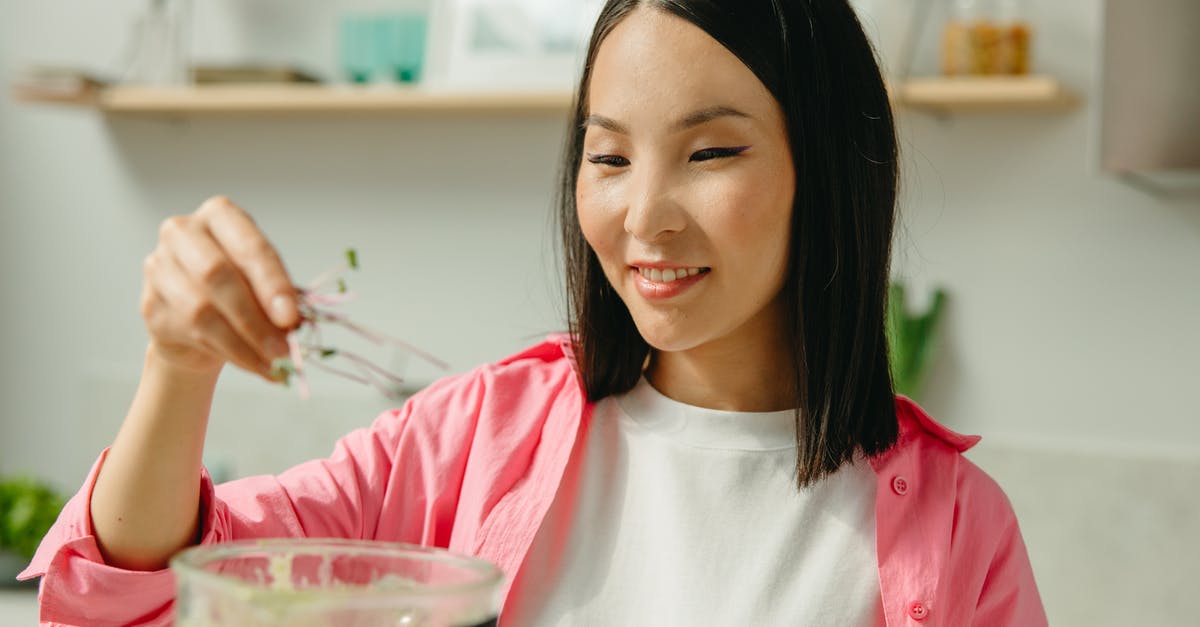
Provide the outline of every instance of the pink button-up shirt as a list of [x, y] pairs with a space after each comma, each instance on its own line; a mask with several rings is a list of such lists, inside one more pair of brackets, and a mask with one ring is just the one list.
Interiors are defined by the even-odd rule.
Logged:
[[[202, 543], [266, 537], [335, 537], [423, 544], [479, 556], [497, 564], [513, 580], [556, 493], [577, 439], [586, 434], [593, 404], [586, 402], [567, 337], [559, 334], [517, 355], [432, 384], [402, 405], [339, 440], [330, 458], [303, 463], [276, 476], [249, 477], [214, 486], [206, 471], [201, 473]], [[900, 438], [896, 446], [870, 462], [878, 479], [876, 542], [880, 585], [886, 626], [1042, 626], [1046, 620], [1017, 521], [1004, 492], [989, 476], [960, 454], [981, 438], [957, 434], [934, 421], [913, 400], [897, 395]], [[93, 536], [89, 507], [90, 493], [107, 451], [101, 454], [79, 492], [70, 500], [21, 578], [40, 577], [41, 624], [90, 625], [171, 624], [175, 581], [170, 571], [128, 571], [105, 564]]]

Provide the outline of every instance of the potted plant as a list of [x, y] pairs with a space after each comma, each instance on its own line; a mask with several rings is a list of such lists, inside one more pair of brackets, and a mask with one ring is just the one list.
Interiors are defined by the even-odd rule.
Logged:
[[893, 281], [889, 287], [887, 327], [892, 376], [896, 392], [919, 401], [919, 394], [935, 344], [937, 326], [945, 305], [946, 293], [941, 288], [934, 290], [931, 306], [925, 312], [911, 313], [906, 308], [905, 285], [902, 281]]
[[16, 575], [33, 556], [41, 540], [55, 521], [66, 500], [57, 492], [44, 483], [26, 477], [0, 478], [0, 585], [14, 585]]

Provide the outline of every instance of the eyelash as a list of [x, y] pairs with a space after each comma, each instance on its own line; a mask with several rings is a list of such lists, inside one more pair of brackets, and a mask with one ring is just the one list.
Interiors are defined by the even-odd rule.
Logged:
[[[698, 151], [692, 154], [688, 161], [705, 161], [713, 159], [726, 158], [734, 156], [746, 150], [749, 146], [742, 147], [722, 148], [709, 148]], [[612, 155], [604, 155], [588, 154], [587, 159], [590, 163], [615, 167], [623, 167], [629, 165], [628, 160], [623, 157]], [[704, 155], [704, 157], [697, 159], [697, 155]]]

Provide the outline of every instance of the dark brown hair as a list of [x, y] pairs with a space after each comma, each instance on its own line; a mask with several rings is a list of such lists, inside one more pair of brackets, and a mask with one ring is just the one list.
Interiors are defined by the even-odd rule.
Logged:
[[786, 309], [786, 327], [780, 341], [792, 345], [797, 444], [797, 483], [802, 489], [838, 469], [859, 450], [874, 456], [894, 445], [898, 432], [885, 326], [891, 243], [898, 183], [896, 136], [888, 98], [874, 53], [855, 15], [845, 0], [609, 0], [601, 11], [592, 35], [568, 130], [558, 195], [560, 236], [564, 254], [570, 330], [587, 397], [591, 402], [630, 390], [639, 380], [649, 350], [624, 303], [608, 282], [595, 253], [582, 234], [575, 206], [575, 189], [581, 160], [591, 71], [600, 44], [620, 21], [640, 5], [666, 11], [699, 27], [743, 61], [780, 103], [785, 116], [797, 183], [792, 211], [788, 275], [781, 293]]

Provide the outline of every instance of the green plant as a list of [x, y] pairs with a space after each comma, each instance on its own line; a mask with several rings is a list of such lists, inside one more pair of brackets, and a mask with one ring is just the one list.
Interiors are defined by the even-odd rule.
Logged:
[[946, 293], [941, 289], [935, 289], [931, 306], [924, 312], [913, 315], [908, 312], [905, 303], [905, 284], [900, 281], [894, 281], [889, 285], [887, 327], [891, 358], [891, 371], [896, 391], [916, 400], [919, 394], [935, 344], [937, 325], [945, 305]]
[[66, 501], [59, 493], [42, 483], [28, 478], [18, 477], [0, 481], [0, 550], [6, 550], [27, 559], [32, 558], [40, 542], [57, 518]]

